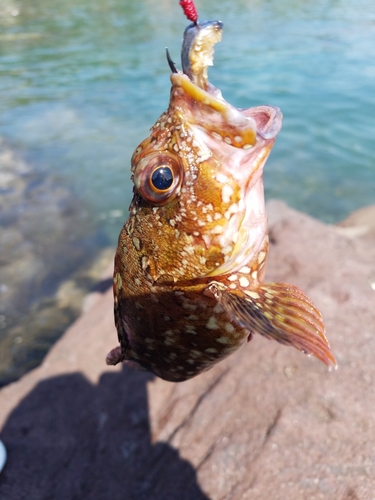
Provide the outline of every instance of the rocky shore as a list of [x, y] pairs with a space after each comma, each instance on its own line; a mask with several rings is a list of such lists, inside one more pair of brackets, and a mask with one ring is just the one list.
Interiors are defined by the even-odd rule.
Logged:
[[374, 206], [358, 211], [338, 226], [329, 226], [291, 209], [280, 201], [268, 203], [271, 248], [268, 264], [268, 280], [290, 282], [304, 289], [322, 310], [330, 343], [339, 365], [338, 370], [329, 372], [323, 364], [298, 352], [257, 336], [238, 352], [208, 372], [187, 382], [176, 384], [165, 382], [147, 373], [105, 366], [105, 355], [116, 343], [112, 312], [111, 290], [90, 297], [91, 306], [66, 332], [50, 351], [42, 365], [0, 391], [0, 437], [8, 450], [8, 461], [0, 477], [0, 498], [7, 500], [36, 499], [149, 500], [241, 500], [286, 500], [373, 500], [375, 493], [375, 362], [375, 225]]

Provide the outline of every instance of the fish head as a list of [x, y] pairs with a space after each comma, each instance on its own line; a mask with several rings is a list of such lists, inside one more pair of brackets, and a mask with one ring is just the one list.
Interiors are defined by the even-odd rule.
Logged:
[[[207, 81], [207, 66], [212, 64], [212, 45], [220, 39], [222, 23], [214, 22], [200, 28], [201, 39], [195, 34], [188, 43], [189, 27], [185, 34], [182, 55], [183, 72], [176, 71], [171, 74], [171, 90], [169, 107], [152, 128], [150, 136], [143, 141], [135, 151], [132, 158], [132, 177], [136, 192], [131, 207], [131, 213], [142, 226], [142, 246], [146, 247], [152, 263], [149, 267], [153, 281], [159, 283], [171, 282], [175, 283], [195, 279], [204, 279], [235, 271], [253, 259], [264, 245], [267, 232], [267, 219], [265, 211], [262, 174], [265, 162], [281, 127], [282, 117], [280, 110], [269, 106], [239, 109], [229, 104], [222, 96], [220, 91]], [[194, 65], [196, 60], [200, 61], [200, 66]], [[193, 24], [191, 30], [197, 29]]]

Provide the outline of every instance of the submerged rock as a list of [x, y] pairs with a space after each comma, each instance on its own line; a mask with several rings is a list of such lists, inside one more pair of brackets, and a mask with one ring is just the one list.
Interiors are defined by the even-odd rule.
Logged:
[[[105, 267], [94, 264], [99, 248], [106, 244], [105, 239], [91, 223], [87, 211], [82, 203], [62, 179], [50, 178], [35, 170], [0, 139], [0, 335], [0, 385], [16, 379], [30, 369], [38, 365], [52, 344], [80, 313], [84, 298], [91, 286], [98, 280]], [[104, 249], [109, 262], [113, 252]]]

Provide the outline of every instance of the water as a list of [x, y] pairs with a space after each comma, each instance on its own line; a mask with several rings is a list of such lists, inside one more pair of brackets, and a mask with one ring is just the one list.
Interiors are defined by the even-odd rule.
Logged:
[[[7, 372], [6, 380], [19, 376], [23, 368], [34, 366], [76, 313], [69, 313], [66, 319], [56, 319], [52, 336], [44, 332], [42, 345], [37, 354], [33, 348], [40, 340], [40, 323], [26, 332], [22, 322], [30, 321], [30, 311], [34, 306], [35, 318], [40, 318], [39, 301], [57, 295], [62, 280], [88, 264], [100, 249], [113, 246], [126, 215], [131, 196], [129, 161], [132, 152], [167, 105], [169, 94], [169, 72], [165, 57], [165, 46], [169, 47], [173, 60], [178, 62], [182, 33], [187, 23], [176, 0], [132, 2], [128, 0], [67, 0], [63, 2], [48, 0], [18, 1], [0, 0], [0, 138], [26, 167], [20, 174], [27, 187], [17, 189], [21, 199], [12, 201], [11, 217], [0, 221], [7, 230], [18, 228], [22, 242], [9, 245], [20, 263], [30, 241], [35, 252], [41, 240], [45, 278], [13, 314], [7, 309], [0, 311], [0, 322], [4, 327], [0, 338], [4, 359], [14, 359], [11, 364], [21, 366], [20, 372]], [[279, 106], [284, 113], [284, 125], [266, 167], [265, 180], [266, 196], [284, 199], [292, 206], [328, 222], [337, 221], [358, 207], [375, 202], [375, 9], [371, 0], [324, 0], [299, 2], [291, 0], [247, 0], [225, 1], [201, 0], [196, 2], [201, 19], [221, 19], [224, 23], [223, 41], [215, 47], [215, 67], [210, 70], [210, 79], [233, 105], [245, 107], [264, 103]], [[63, 228], [56, 237], [53, 221], [44, 231], [44, 207], [49, 213], [64, 214]], [[6, 274], [8, 282], [0, 283], [1, 290], [18, 290], [15, 284], [25, 285], [15, 272]], [[27, 214], [29, 227], [35, 227], [34, 241], [22, 224]], [[20, 362], [18, 344], [28, 345]], [[64, 262], [59, 272], [48, 272], [58, 263]], [[60, 250], [50, 250], [55, 241], [61, 241]], [[85, 291], [92, 283], [87, 279], [80, 287]], [[33, 194], [24, 205], [25, 192]], [[30, 277], [26, 286], [34, 286]], [[40, 187], [36, 197], [35, 184]]]

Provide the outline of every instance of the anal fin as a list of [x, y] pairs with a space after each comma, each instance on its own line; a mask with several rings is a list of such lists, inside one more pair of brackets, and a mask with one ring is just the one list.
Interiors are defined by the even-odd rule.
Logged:
[[313, 303], [298, 287], [283, 283], [259, 284], [255, 287], [244, 290], [231, 290], [220, 283], [214, 282], [210, 284], [209, 289], [227, 313], [229, 318], [240, 326], [283, 344], [290, 345], [307, 354], [312, 354], [327, 365], [338, 366], [332, 353], [327, 339], [325, 335], [325, 327], [320, 312]]

